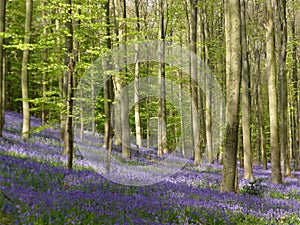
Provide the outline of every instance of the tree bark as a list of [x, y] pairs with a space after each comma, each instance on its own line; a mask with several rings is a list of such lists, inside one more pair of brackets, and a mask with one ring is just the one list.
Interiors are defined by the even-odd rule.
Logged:
[[280, 140], [280, 147], [282, 166], [282, 172], [283, 176], [289, 176], [291, 175], [289, 159], [288, 150], [288, 135], [287, 112], [288, 106], [287, 91], [287, 87], [286, 64], [286, 58], [287, 36], [287, 32], [286, 9], [286, 0], [278, 0], [277, 3], [277, 12], [278, 24], [277, 28], [278, 36], [278, 47], [279, 52], [278, 56], [279, 72], [280, 87], [279, 98], [279, 118]]
[[73, 109], [73, 99], [74, 95], [73, 80], [75, 63], [74, 58], [73, 36], [72, 13], [72, 0], [65, 0], [66, 7], [68, 8], [68, 13], [66, 23], [65, 25], [68, 33], [65, 37], [65, 47], [66, 51], [65, 56], [65, 66], [69, 69], [64, 73], [65, 81], [65, 85], [64, 90], [65, 88], [66, 102], [66, 111], [67, 109], [66, 118], [66, 125], [64, 135], [64, 153], [68, 155], [68, 162], [67, 166], [70, 171], [73, 165], [73, 157], [74, 151], [73, 147], [74, 139], [72, 119]]
[[[5, 100], [5, 82], [2, 81], [5, 81], [4, 76], [5, 78], [4, 69], [4, 50], [3, 46], [4, 42], [4, 37], [0, 36], [0, 137], [2, 137], [3, 130], [4, 126], [4, 111], [5, 105], [3, 104]], [[6, 4], [6, 0], [0, 0], [0, 33], [4, 33], [5, 31], [5, 22]]]
[[[159, 44], [158, 49], [158, 88], [159, 88], [158, 92], [159, 96], [158, 103], [158, 155], [161, 156], [168, 153], [169, 152], [167, 139], [166, 114], [166, 96], [165, 77], [164, 50], [165, 52], [164, 46], [164, 42], [163, 44]], [[159, 0], [159, 39], [162, 41], [166, 40], [165, 39], [165, 33], [164, 22], [165, 24], [164, 15], [164, 0]]]
[[275, 48], [275, 42], [274, 21], [273, 12], [274, 6], [271, 0], [266, 0], [267, 9], [266, 10], [266, 51], [267, 55], [266, 60], [266, 67], [268, 75], [268, 85], [269, 103], [270, 125], [270, 140], [271, 156], [272, 178], [272, 183], [278, 184], [282, 182], [282, 177], [280, 167], [280, 152], [278, 130], [278, 113], [277, 102], [276, 79], [276, 71]]
[[24, 40], [25, 48], [23, 52], [22, 67], [21, 75], [22, 97], [23, 116], [22, 133], [22, 138], [25, 140], [29, 138], [30, 124], [30, 118], [28, 92], [28, 71], [29, 51], [29, 47], [31, 35], [31, 27], [32, 17], [33, 1], [31, 0], [26, 0], [26, 8], [25, 29], [25, 36]]
[[239, 115], [240, 84], [241, 72], [241, 27], [240, 4], [240, 0], [225, 0], [225, 26], [226, 48], [226, 99], [227, 103], [226, 108], [226, 136], [224, 153], [223, 164], [223, 168], [221, 188], [221, 192], [232, 192], [236, 191], [236, 180], [237, 176], [236, 171], [237, 159], [238, 137]]
[[[124, 88], [121, 93], [121, 100], [120, 104], [121, 108], [121, 129], [122, 151], [122, 157], [128, 160], [131, 156], [130, 151], [130, 135], [129, 116], [128, 95], [128, 89]], [[120, 0], [120, 4], [122, 11], [122, 20], [121, 26], [119, 30], [119, 40], [122, 44], [122, 46], [124, 54], [124, 60], [123, 62], [126, 66], [126, 47], [123, 43], [127, 41], [126, 37], [127, 29], [126, 19], [127, 15], [126, 0]], [[125, 65], [125, 67], [122, 71], [124, 75], [125, 80], [126, 80], [127, 74], [127, 68]], [[121, 84], [121, 88], [123, 88], [124, 84]], [[125, 85], [127, 83], [123, 81]]]
[[241, 10], [241, 36], [242, 58], [242, 105], [241, 103], [242, 117], [243, 148], [244, 158], [244, 178], [251, 180], [253, 179], [252, 166], [252, 157], [251, 140], [250, 119], [251, 115], [250, 96], [250, 72], [248, 56], [247, 52], [248, 48], [247, 47], [246, 26], [245, 13], [246, 15], [245, 0], [240, 0]]
[[192, 0], [190, 1], [191, 13], [191, 39], [190, 37], [191, 43], [191, 81], [192, 103], [192, 126], [193, 130], [194, 156], [194, 165], [197, 166], [201, 166], [202, 162], [202, 148], [200, 128], [199, 107], [198, 91], [198, 87], [197, 80], [198, 82], [197, 73], [197, 58], [196, 60], [197, 48], [196, 44], [197, 38], [197, 6], [198, 0]]
[[[297, 44], [298, 43], [294, 42], [292, 52], [292, 57], [293, 61], [292, 68], [292, 78], [293, 88], [292, 111], [292, 151], [294, 159], [294, 169], [298, 171], [299, 169], [300, 171], [300, 139], [299, 134], [300, 136], [299, 127], [300, 125], [299, 120], [300, 122], [299, 115], [300, 117], [299, 108], [299, 83], [298, 72], [297, 51]], [[297, 33], [296, 24], [296, 13], [294, 9], [293, 8], [291, 26], [292, 36], [292, 38], [295, 42]]]
[[261, 95], [262, 97], [261, 88], [261, 43], [256, 41], [255, 46], [255, 53], [254, 60], [255, 66], [254, 70], [255, 78], [255, 89], [256, 115], [258, 123], [259, 132], [257, 132], [257, 135], [260, 135], [260, 142], [259, 149], [261, 157], [262, 164], [264, 169], [267, 169], [267, 161], [266, 146], [265, 125], [263, 114], [263, 109]]
[[[142, 148], [142, 139], [141, 128], [140, 113], [139, 94], [139, 76], [140, 70], [139, 55], [139, 51], [138, 44], [136, 44], [135, 62], [134, 79], [134, 93], [135, 113], [135, 121], [136, 139], [137, 149], [138, 151], [141, 146]], [[135, 0], [135, 9], [137, 21], [136, 24], [136, 29], [139, 34], [140, 31], [140, 19], [139, 6], [140, 2], [139, 0]], [[138, 35], [136, 38], [136, 41], [138, 41]]]

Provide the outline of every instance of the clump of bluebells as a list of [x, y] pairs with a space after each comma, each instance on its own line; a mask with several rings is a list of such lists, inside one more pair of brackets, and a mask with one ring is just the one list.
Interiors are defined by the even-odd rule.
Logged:
[[240, 193], [245, 194], [257, 196], [261, 197], [262, 196], [263, 196], [266, 191], [267, 187], [267, 185], [264, 179], [262, 178], [255, 178], [257, 179], [250, 180], [243, 183], [240, 189]]

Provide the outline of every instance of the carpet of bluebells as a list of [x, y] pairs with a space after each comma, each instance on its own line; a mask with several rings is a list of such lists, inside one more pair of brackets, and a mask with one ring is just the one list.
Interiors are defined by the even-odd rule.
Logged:
[[[142, 186], [128, 186], [115, 183], [105, 179], [88, 165], [83, 157], [76, 157], [74, 169], [70, 172], [66, 168], [66, 156], [61, 154], [63, 146], [59, 138], [59, 131], [54, 126], [32, 134], [30, 140], [25, 142], [20, 137], [22, 118], [20, 114], [13, 112], [6, 112], [6, 121], [5, 130], [0, 142], [0, 224], [32, 224], [36, 225], [51, 224], [145, 224], [262, 224], [300, 224], [300, 173], [293, 171], [293, 177], [283, 179], [285, 184], [275, 185], [270, 183], [270, 169], [264, 170], [259, 166], [254, 167], [255, 181], [242, 180], [243, 170], [239, 169], [239, 193], [220, 193], [222, 166], [217, 164], [205, 165], [200, 168], [194, 168], [189, 161], [184, 168], [174, 175], [163, 181], [152, 185]], [[41, 124], [40, 119], [32, 118], [31, 125], [36, 132]]]

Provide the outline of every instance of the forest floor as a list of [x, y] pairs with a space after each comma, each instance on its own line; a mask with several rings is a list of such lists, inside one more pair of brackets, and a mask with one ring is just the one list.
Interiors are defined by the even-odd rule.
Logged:
[[[40, 119], [32, 118], [31, 123], [36, 132], [32, 134], [30, 140], [24, 142], [20, 137], [22, 116], [14, 112], [7, 112], [5, 130], [0, 142], [0, 224], [32, 224], [36, 225], [53, 224], [57, 225], [70, 224], [94, 225], [101, 224], [249, 224], [300, 224], [300, 173], [293, 171], [293, 177], [285, 178], [282, 185], [270, 184], [271, 169], [263, 170], [261, 166], [255, 165], [253, 169], [255, 181], [242, 180], [243, 170], [239, 168], [239, 193], [219, 193], [222, 174], [222, 166], [217, 164], [208, 165], [198, 168], [193, 167], [192, 162], [187, 161], [186, 166], [173, 175], [162, 181], [149, 185], [132, 186], [119, 184], [104, 178], [101, 174], [89, 166], [84, 158], [78, 157], [74, 160], [75, 166], [71, 172], [66, 169], [66, 156], [61, 155], [63, 146], [59, 138], [59, 131], [54, 128], [47, 128], [39, 132], [38, 128], [41, 124]], [[141, 160], [133, 157], [132, 162]]]

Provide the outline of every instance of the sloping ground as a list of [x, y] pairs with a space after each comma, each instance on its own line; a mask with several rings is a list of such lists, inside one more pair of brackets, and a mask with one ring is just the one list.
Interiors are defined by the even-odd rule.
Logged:
[[[283, 185], [274, 185], [269, 183], [270, 171], [257, 166], [254, 167], [254, 174], [259, 180], [250, 184], [240, 178], [240, 186], [241, 192], [253, 194], [220, 193], [218, 190], [221, 179], [222, 166], [218, 165], [208, 165], [199, 169], [193, 168], [191, 163], [187, 163], [186, 167], [173, 176], [161, 182], [152, 185], [142, 186], [126, 186], [111, 182], [90, 168], [90, 162], [84, 158], [79, 158], [75, 160], [76, 169], [70, 172], [65, 169], [66, 158], [61, 155], [62, 145], [59, 140], [59, 132], [55, 129], [47, 129], [32, 135], [32, 139], [26, 142], [20, 139], [20, 134], [22, 120], [21, 115], [13, 112], [7, 112], [4, 136], [0, 141], [0, 224], [111, 224], [300, 224], [300, 186], [297, 172], [293, 178], [286, 178]], [[40, 127], [40, 121], [32, 117], [32, 127]]]

